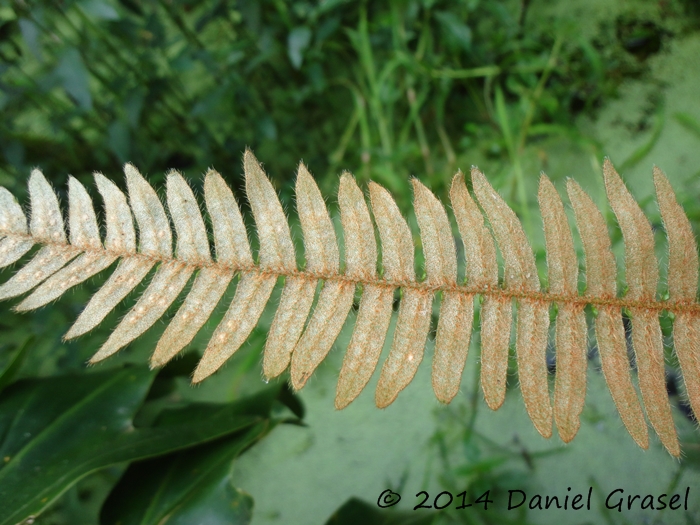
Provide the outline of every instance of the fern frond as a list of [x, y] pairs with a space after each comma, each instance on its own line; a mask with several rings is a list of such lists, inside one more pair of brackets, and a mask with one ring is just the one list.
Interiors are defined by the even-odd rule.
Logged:
[[[546, 352], [549, 322], [549, 303], [535, 298], [524, 296], [517, 298], [516, 348], [520, 384], [526, 408], [531, 419], [540, 434], [545, 437], [550, 437], [552, 432], [552, 412], [547, 379]], [[504, 259], [504, 285], [505, 291], [539, 292], [540, 286], [534, 256], [519, 220], [478, 169], [472, 169], [472, 180], [475, 194], [493, 229], [495, 237]]]
[[[644, 412], [669, 453], [678, 457], [680, 450], [665, 386], [663, 344], [658, 314], [665, 310], [674, 314], [674, 342], [693, 412], [700, 414], [700, 306], [697, 302], [698, 252], [692, 228], [662, 171], [653, 169], [657, 198], [669, 243], [668, 300], [657, 299], [658, 269], [651, 226], [608, 159], [604, 166], [605, 190], [624, 238], [627, 293], [618, 298], [616, 263], [602, 213], [576, 182], [568, 180], [567, 190], [583, 245], [586, 280], [585, 294], [578, 294], [578, 260], [562, 200], [548, 177], [541, 175], [538, 196], [545, 236], [549, 289], [542, 291], [533, 253], [519, 219], [478, 169], [472, 169], [473, 198], [460, 171], [453, 179], [449, 195], [466, 257], [466, 283], [459, 280], [456, 243], [446, 209], [424, 184], [413, 179], [414, 205], [425, 262], [425, 280], [415, 276], [413, 233], [390, 193], [374, 182], [368, 184], [373, 222], [365, 197], [350, 173], [341, 174], [338, 196], [345, 250], [343, 266], [333, 225], [320, 190], [305, 165], [298, 165], [296, 199], [307, 262], [299, 269], [288, 222], [275, 190], [250, 150], [244, 154], [245, 186], [260, 247], [255, 261], [237, 200], [218, 172], [209, 169], [204, 179], [204, 198], [215, 244], [213, 257], [198, 202], [184, 178], [175, 171], [167, 175], [167, 207], [170, 219], [155, 191], [132, 164], [124, 166], [129, 199], [110, 181], [97, 172], [94, 179], [104, 202], [106, 234], [103, 242], [91, 200], [78, 180], [69, 178], [67, 235], [57, 196], [38, 169], [29, 176], [30, 223], [10, 192], [0, 187], [0, 268], [16, 262], [36, 244], [41, 249], [0, 288], [2, 300], [32, 291], [15, 309], [22, 311], [39, 308], [119, 260], [116, 269], [92, 298], [65, 337], [74, 338], [96, 327], [155, 267], [155, 273], [144, 292], [90, 361], [99, 362], [127, 345], [158, 321], [194, 275], [189, 292], [161, 337], [151, 358], [151, 367], [163, 366], [191, 342], [215, 309], [229, 283], [238, 276], [235, 294], [208, 344], [192, 378], [197, 383], [215, 372], [240, 348], [258, 322], [279, 278], [285, 282], [264, 349], [263, 372], [270, 379], [289, 369], [292, 386], [300, 390], [333, 346], [350, 312], [357, 286], [362, 292], [355, 325], [340, 372], [334, 405], [344, 409], [365, 387], [378, 364], [388, 331], [396, 289], [402, 295], [389, 355], [381, 368], [375, 399], [378, 407], [387, 407], [412, 380], [422, 360], [436, 294], [441, 296], [431, 381], [437, 398], [448, 404], [458, 392], [473, 327], [475, 297], [481, 296], [481, 384], [487, 406], [497, 410], [505, 399], [510, 333], [515, 303], [518, 374], [526, 410], [541, 436], [551, 437], [554, 422], [565, 443], [576, 437], [585, 400], [588, 344], [585, 305], [595, 306], [594, 328], [603, 372], [614, 402], [630, 435], [644, 449], [649, 441]], [[557, 365], [552, 402], [546, 359], [551, 305], [556, 304], [555, 341]], [[629, 312], [642, 402], [632, 382], [621, 310]], [[504, 280], [499, 286], [496, 245], [504, 257]], [[378, 255], [374, 224], [381, 243], [381, 275], [377, 271]], [[173, 254], [171, 220], [177, 243]]]
[[[558, 310], [555, 329], [556, 371], [554, 394], [554, 416], [559, 433], [563, 441], [568, 442], [575, 436], [580, 425], [579, 417], [585, 403], [587, 360], [587, 330], [584, 305], [566, 302], [557, 302]], [[577, 296], [578, 276], [578, 263], [571, 232], [569, 228], [562, 200], [550, 180], [543, 174], [540, 178], [538, 197], [544, 228], [550, 293], [563, 296]]]

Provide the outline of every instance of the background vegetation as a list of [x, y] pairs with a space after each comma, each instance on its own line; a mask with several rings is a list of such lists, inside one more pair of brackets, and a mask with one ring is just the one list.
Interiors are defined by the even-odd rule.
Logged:
[[[695, 93], [700, 73], [700, 10], [695, 0], [593, 2], [392, 0], [388, 2], [248, 0], [100, 0], [41, 2], [0, 2], [0, 183], [24, 201], [29, 170], [39, 165], [64, 198], [68, 173], [92, 188], [91, 171], [100, 171], [119, 182], [122, 163], [132, 161], [160, 188], [168, 168], [180, 169], [198, 188], [205, 168], [216, 167], [236, 190], [242, 189], [241, 151], [248, 145], [264, 163], [294, 221], [292, 189], [296, 165], [303, 157], [327, 196], [335, 195], [339, 171], [349, 168], [362, 183], [372, 179], [390, 188], [411, 221], [409, 176], [419, 176], [444, 202], [453, 172], [478, 164], [523, 219], [546, 285], [546, 271], [535, 189], [540, 169], [556, 181], [575, 174], [609, 216], [598, 167], [609, 154], [657, 228], [661, 261], [665, 245], [652, 195], [650, 162], [667, 170], [695, 227], [700, 229], [699, 172], [700, 111]], [[596, 511], [613, 524], [640, 516], [595, 510], [587, 516], [505, 512], [503, 505], [484, 511], [409, 512], [417, 490], [504, 494], [511, 488], [555, 491], [579, 481], [579, 493], [591, 485], [599, 495], [618, 485], [663, 493], [697, 482], [697, 434], [688, 413], [672, 353], [668, 353], [668, 383], [687, 457], [675, 464], [655, 442], [648, 453], [636, 449], [619, 422], [600, 378], [596, 348], [590, 349], [589, 396], [580, 437], [567, 447], [535, 436], [515, 388], [499, 413], [487, 413], [478, 388], [478, 336], [470, 353], [461, 394], [449, 407], [437, 406], [423, 371], [392, 408], [378, 412], [368, 392], [343, 413], [332, 412], [332, 394], [342, 352], [333, 352], [299, 399], [280, 382], [265, 386], [260, 380], [260, 353], [265, 336], [265, 320], [224, 371], [195, 390], [186, 381], [209, 330], [192, 344], [189, 354], [156, 375], [142, 368], [163, 325], [155, 327], [117, 357], [91, 370], [84, 365], [133, 301], [116, 310], [100, 328], [70, 345], [59, 340], [91, 294], [104, 281], [104, 275], [38, 313], [18, 316], [5, 305], [0, 321], [0, 458], [0, 524], [10, 524], [43, 512], [35, 523], [105, 524], [206, 523], [368, 523], [388, 517], [396, 522], [454, 523], [599, 522]], [[376, 496], [387, 486], [404, 493], [405, 503], [374, 517]], [[686, 523], [700, 520], [699, 499], [685, 515], [645, 514], [647, 522]], [[610, 228], [619, 255], [620, 231]]]

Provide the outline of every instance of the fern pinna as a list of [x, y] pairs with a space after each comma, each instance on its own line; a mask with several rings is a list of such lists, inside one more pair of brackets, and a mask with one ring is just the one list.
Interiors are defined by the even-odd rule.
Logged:
[[[331, 349], [352, 307], [356, 286], [363, 288], [357, 318], [340, 373], [335, 404], [343, 409], [364, 389], [378, 363], [390, 323], [396, 289], [402, 295], [390, 353], [382, 366], [376, 393], [376, 405], [386, 408], [412, 379], [422, 359], [430, 327], [433, 300], [438, 291], [441, 298], [431, 379], [437, 399], [448, 404], [458, 391], [470, 341], [476, 296], [481, 296], [481, 384], [487, 405], [499, 409], [505, 397], [513, 301], [517, 305], [516, 348], [520, 386], [527, 411], [540, 435], [550, 438], [554, 419], [561, 437], [566, 443], [575, 437], [585, 399], [588, 343], [585, 305], [595, 306], [595, 335], [605, 378], [624, 424], [639, 446], [648, 448], [647, 424], [631, 378], [622, 310], [629, 312], [642, 401], [651, 424], [669, 453], [679, 457], [680, 449], [666, 389], [663, 340], [658, 317], [662, 310], [674, 313], [674, 345], [693, 410], [700, 415], [700, 306], [696, 301], [699, 256], [691, 226], [662, 171], [653, 169], [657, 198], [669, 243], [668, 300], [657, 300], [658, 269], [651, 226], [609, 161], [604, 166], [606, 192], [624, 238], [627, 293], [619, 298], [616, 287], [617, 267], [602, 214], [577, 183], [569, 179], [566, 185], [585, 253], [586, 291], [578, 295], [578, 261], [562, 200], [546, 175], [541, 176], [538, 195], [546, 242], [549, 290], [542, 291], [533, 254], [518, 218], [478, 169], [471, 169], [473, 199], [460, 172], [454, 178], [449, 195], [466, 256], [466, 280], [459, 279], [455, 242], [447, 213], [436, 197], [419, 181], [413, 178], [414, 204], [425, 260], [425, 279], [419, 281], [414, 272], [414, 244], [411, 230], [388, 191], [372, 181], [368, 186], [374, 225], [362, 191], [348, 172], [341, 175], [338, 197], [346, 256], [342, 271], [336, 235], [322, 195], [306, 167], [300, 163], [296, 181], [296, 200], [305, 246], [306, 266], [299, 270], [287, 219], [273, 186], [250, 150], [244, 154], [245, 187], [260, 245], [256, 263], [236, 199], [219, 174], [210, 169], [204, 180], [204, 197], [213, 232], [216, 258], [212, 257], [205, 224], [194, 194], [182, 176], [173, 171], [167, 175], [167, 204], [178, 242], [173, 254], [170, 221], [155, 191], [131, 164], [125, 165], [129, 201], [116, 185], [97, 172], [94, 177], [105, 206], [106, 237], [102, 241], [92, 202], [82, 184], [69, 178], [69, 239], [56, 195], [40, 171], [34, 169], [29, 180], [31, 215], [29, 226], [21, 207], [7, 190], [0, 187], [0, 267], [14, 263], [36, 244], [42, 245], [30, 261], [0, 288], [1, 300], [35, 290], [15, 307], [21, 311], [39, 308], [119, 260], [116, 269], [91, 300], [65, 336], [69, 340], [92, 329], [158, 265], [148, 287], [90, 362], [106, 359], [148, 329], [163, 315], [195, 273], [190, 291], [160, 339], [150, 360], [153, 368], [165, 364], [187, 346], [212, 313], [233, 277], [240, 275], [233, 300], [213, 334], [192, 378], [197, 383], [218, 370], [242, 345], [258, 321], [278, 279], [284, 277], [284, 286], [265, 346], [262, 372], [270, 379], [290, 368], [291, 384], [299, 390]], [[555, 345], [557, 362], [553, 404], [550, 398], [546, 353], [552, 304], [556, 305]], [[496, 245], [504, 258], [504, 279], [500, 285]], [[377, 270], [376, 225], [381, 243], [381, 275]], [[315, 308], [311, 311], [319, 281], [323, 282]]]

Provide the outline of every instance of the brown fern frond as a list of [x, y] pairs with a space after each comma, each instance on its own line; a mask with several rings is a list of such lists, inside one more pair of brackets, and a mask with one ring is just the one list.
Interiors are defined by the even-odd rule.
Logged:
[[[663, 172], [654, 166], [654, 179], [659, 207], [667, 235], [669, 247], [668, 282], [669, 301], [690, 305], [695, 302], [699, 269], [697, 244], [689, 220], [676, 200], [672, 189]], [[700, 318], [694, 312], [678, 311], [674, 323], [674, 341], [675, 349], [682, 371], [689, 401], [695, 415], [700, 415]]]
[[[453, 209], [465, 250], [467, 283], [474, 289], [486, 292], [494, 292], [498, 290], [498, 267], [494, 240], [484, 224], [484, 218], [467, 190], [463, 174], [459, 171], [453, 179], [450, 194]], [[497, 410], [505, 400], [511, 321], [512, 323], [512, 298], [504, 294], [484, 293], [481, 309], [481, 383], [486, 403], [491, 409]]]
[[[552, 433], [552, 412], [547, 380], [546, 351], [549, 323], [549, 303], [538, 298], [530, 298], [525, 294], [517, 299], [516, 349], [518, 364], [518, 375], [526, 409], [538, 432], [544, 437], [550, 437]], [[507, 292], [539, 292], [540, 286], [534, 256], [519, 220], [478, 169], [472, 169], [472, 180], [475, 194], [493, 229], [495, 237], [504, 258], [504, 287]]]
[[[575, 436], [580, 425], [579, 416], [584, 407], [586, 388], [587, 353], [587, 328], [583, 305], [563, 301], [557, 303], [558, 310], [555, 330], [556, 363], [557, 367], [554, 392], [554, 416], [559, 433], [563, 441], [568, 442]], [[544, 228], [550, 293], [567, 297], [577, 295], [578, 275], [578, 264], [571, 231], [568, 226], [563, 203], [554, 186], [545, 174], [541, 174], [538, 196]]]
[[[658, 280], [658, 266], [655, 255], [653, 233], [650, 224], [607, 158], [604, 164], [605, 184], [608, 198], [623, 235], [625, 247], [625, 262], [628, 291], [627, 296], [632, 300], [642, 302], [655, 300]], [[648, 417], [664, 445], [671, 454], [678, 456], [680, 451], [666, 390], [662, 335], [658, 318], [659, 312], [643, 308], [631, 306], [632, 338], [637, 364], [640, 389]]]
[[574, 211], [584, 250], [586, 274], [586, 286], [585, 299], [590, 300], [599, 299], [598, 315], [595, 320], [595, 332], [604, 377], [625, 426], [638, 445], [643, 448], [648, 448], [648, 436], [647, 427], [637, 395], [632, 383], [621, 310], [615, 303], [617, 284], [616, 279], [617, 273], [615, 261], [603, 216], [590, 198], [575, 181], [569, 179], [567, 185], [568, 194]]
[[[355, 284], [342, 280], [326, 280], [320, 293], [315, 309], [308, 322], [307, 326], [293, 350], [290, 371], [292, 385], [296, 389], [302, 388], [314, 370], [326, 356], [335, 341], [352, 306]], [[302, 163], [297, 174], [297, 206], [302, 228], [304, 233], [308, 272], [324, 275], [339, 275], [339, 251], [332, 223], [319, 188]]]
[[[462, 374], [465, 364], [471, 335], [473, 316], [473, 296], [462, 294], [456, 290], [447, 289], [443, 293], [440, 309], [435, 344], [432, 373], [432, 384], [437, 398], [444, 403], [449, 403], [458, 392]], [[449, 220], [444, 208], [435, 196], [419, 180], [413, 179], [414, 205], [425, 257], [426, 282], [434, 286], [443, 286], [450, 287], [457, 285], [457, 262], [456, 249]]]
[[391, 318], [394, 293], [394, 287], [377, 284], [377, 249], [373, 227], [368, 209], [362, 192], [351, 175], [346, 172], [341, 175], [338, 198], [344, 235], [346, 259], [345, 274], [346, 278], [364, 283], [357, 317], [354, 329], [339, 376], [335, 404], [336, 408], [341, 409], [348, 405], [364, 389], [377, 365], [382, 349]]
[[[440, 301], [431, 380], [437, 398], [447, 404], [457, 395], [470, 344], [476, 295], [481, 297], [481, 383], [487, 405], [497, 410], [505, 398], [510, 334], [515, 301], [517, 372], [526, 409], [540, 435], [551, 437], [554, 422], [565, 443], [576, 436], [585, 399], [588, 343], [584, 307], [591, 304], [597, 313], [593, 322], [603, 372], [614, 402], [629, 433], [642, 448], [648, 448], [648, 433], [643, 408], [666, 450], [678, 457], [680, 450], [665, 386], [663, 348], [659, 318], [663, 310], [674, 315], [674, 342], [692, 409], [700, 414], [700, 306], [697, 302], [698, 252], [692, 228], [662, 171], [653, 169], [657, 198], [669, 243], [668, 300], [657, 299], [658, 271], [650, 223], [608, 160], [604, 166], [606, 192], [624, 239], [627, 294], [617, 296], [617, 268], [603, 215], [573, 179], [566, 186], [584, 249], [586, 293], [578, 295], [578, 260], [562, 200], [548, 177], [541, 175], [538, 196], [545, 236], [549, 289], [542, 291], [533, 253], [519, 219], [477, 168], [472, 170], [473, 198], [460, 171], [451, 182], [450, 197], [466, 258], [466, 283], [459, 280], [457, 251], [447, 211], [432, 192], [417, 179], [413, 179], [414, 205], [425, 262], [425, 280], [415, 276], [413, 233], [390, 193], [374, 182], [369, 183], [370, 209], [353, 176], [343, 172], [338, 193], [345, 257], [342, 265], [338, 241], [321, 192], [305, 165], [298, 165], [295, 201], [303, 235], [306, 263], [299, 269], [288, 221], [276, 192], [254, 155], [248, 150], [244, 156], [245, 186], [260, 247], [255, 261], [237, 200], [220, 175], [211, 169], [204, 179], [204, 197], [214, 240], [214, 257], [198, 202], [184, 178], [175, 171], [167, 174], [167, 212], [154, 190], [131, 164], [124, 166], [129, 199], [110, 181], [97, 172], [94, 179], [104, 202], [106, 234], [103, 242], [92, 203], [84, 187], [71, 176], [68, 191], [68, 237], [56, 194], [38, 169], [29, 178], [31, 217], [30, 223], [10, 192], [0, 187], [0, 268], [16, 262], [36, 244], [41, 248], [0, 289], [0, 299], [32, 292], [15, 307], [21, 311], [39, 308], [119, 260], [116, 269], [91, 299], [65, 337], [74, 338], [96, 327], [155, 267], [155, 273], [143, 293], [90, 361], [100, 361], [127, 345], [158, 321], [194, 276], [189, 292], [157, 343], [150, 366], [162, 366], [188, 345], [207, 321], [232, 279], [237, 279], [236, 290], [195, 371], [193, 381], [198, 383], [216, 371], [240, 348], [258, 322], [279, 278], [285, 282], [264, 349], [263, 372], [270, 379], [289, 369], [293, 388], [302, 388], [334, 344], [348, 316], [357, 287], [362, 292], [355, 325], [340, 372], [335, 404], [340, 409], [350, 404], [365, 387], [378, 364], [389, 328], [395, 291], [400, 289], [401, 299], [390, 351], [381, 369], [375, 397], [377, 407], [387, 407], [411, 381], [422, 361], [436, 295]], [[556, 305], [555, 336], [557, 367], [552, 402], [546, 359], [551, 306]], [[629, 313], [642, 402], [633, 386], [622, 316], [623, 309]], [[499, 286], [496, 244], [504, 257], [504, 282]], [[374, 225], [381, 241], [381, 274]]]

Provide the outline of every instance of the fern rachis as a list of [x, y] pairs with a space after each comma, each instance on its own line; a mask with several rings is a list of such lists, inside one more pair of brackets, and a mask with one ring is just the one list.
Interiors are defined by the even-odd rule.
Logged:
[[[300, 163], [296, 184], [297, 209], [303, 233], [307, 266], [299, 271], [288, 222], [273, 186], [250, 150], [244, 156], [246, 192], [261, 245], [255, 262], [236, 198], [218, 173], [210, 169], [204, 180], [204, 200], [211, 220], [216, 258], [212, 257], [206, 229], [197, 201], [183, 177], [172, 171], [167, 178], [167, 202], [177, 242], [174, 256], [170, 221], [156, 193], [132, 165], [125, 166], [128, 197], [100, 173], [94, 177], [105, 206], [106, 235], [103, 243], [90, 197], [77, 179], [69, 178], [69, 239], [56, 195], [38, 169], [30, 177], [31, 216], [29, 226], [20, 206], [6, 189], [0, 188], [0, 267], [14, 263], [37, 244], [42, 246], [30, 261], [0, 288], [0, 300], [35, 290], [16, 307], [19, 311], [39, 308], [119, 259], [118, 266], [66, 334], [67, 340], [93, 329], [156, 266], [156, 271], [145, 291], [90, 362], [112, 355], [155, 324], [194, 275], [189, 293], [162, 335], [151, 358], [152, 367], [164, 365], [188, 345], [212, 313], [233, 277], [240, 275], [233, 300], [213, 334], [192, 379], [197, 383], [215, 372], [243, 344], [259, 320], [279, 277], [286, 279], [265, 346], [262, 369], [266, 377], [276, 377], [289, 367], [292, 386], [299, 390], [331, 348], [349, 314], [357, 284], [363, 288], [355, 326], [339, 376], [335, 407], [344, 408], [364, 389], [377, 365], [391, 319], [395, 289], [403, 291], [389, 357], [382, 365], [376, 393], [377, 406], [387, 407], [412, 379], [423, 357], [436, 291], [441, 295], [432, 371], [433, 388], [439, 400], [448, 403], [457, 394], [470, 342], [476, 296], [481, 296], [481, 384], [487, 406], [497, 410], [505, 396], [510, 328], [516, 303], [516, 349], [520, 383], [527, 412], [541, 435], [551, 437], [553, 422], [566, 443], [575, 437], [585, 397], [587, 334], [584, 306], [596, 306], [595, 330], [604, 376], [625, 426], [641, 448], [649, 447], [643, 408], [666, 449], [675, 456], [681, 454], [665, 387], [663, 346], [658, 316], [663, 309], [675, 314], [674, 341], [693, 411], [700, 415], [700, 306], [696, 301], [698, 274], [697, 246], [689, 222], [661, 170], [653, 169], [657, 197], [669, 243], [669, 301], [656, 300], [658, 272], [651, 226], [609, 161], [603, 166], [607, 195], [624, 237], [627, 295], [617, 297], [617, 270], [603, 216], [579, 185], [569, 179], [567, 189], [584, 249], [587, 292], [578, 295], [578, 260], [561, 198], [547, 176], [541, 176], [538, 197], [543, 218], [550, 290], [541, 290], [535, 259], [518, 218], [477, 169], [471, 170], [474, 198], [468, 191], [462, 173], [455, 175], [449, 195], [466, 256], [466, 284], [459, 282], [456, 246], [448, 216], [440, 201], [418, 179], [413, 179], [414, 205], [424, 253], [426, 278], [419, 281], [415, 275], [413, 235], [390, 193], [374, 182], [368, 186], [373, 220], [363, 194], [350, 173], [341, 174], [338, 198], [346, 255], [342, 272], [337, 238], [322, 195], [306, 167]], [[557, 363], [553, 404], [550, 397], [546, 356], [550, 304], [556, 303], [555, 340]], [[622, 319], [622, 307], [630, 312], [642, 403], [633, 386]], [[380, 235], [383, 275], [378, 274], [374, 224]], [[504, 257], [504, 282], [499, 287], [496, 245]], [[312, 306], [319, 281], [324, 282], [312, 312]]]

